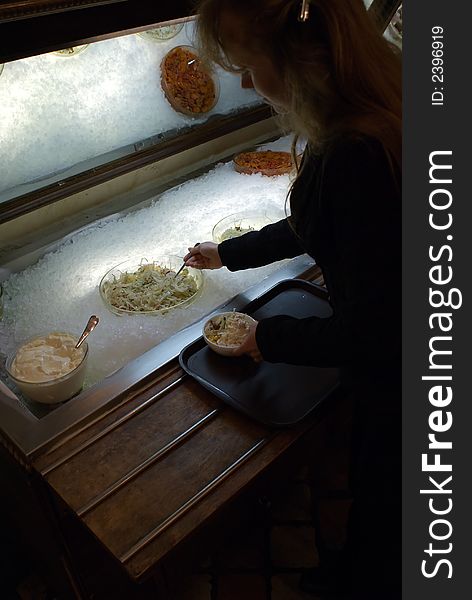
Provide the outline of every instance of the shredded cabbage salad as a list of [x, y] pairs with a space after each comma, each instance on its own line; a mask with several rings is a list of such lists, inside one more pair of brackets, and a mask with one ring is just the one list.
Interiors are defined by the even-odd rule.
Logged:
[[220, 346], [236, 347], [240, 346], [248, 334], [250, 327], [247, 317], [239, 313], [232, 313], [228, 315], [217, 316], [211, 319], [205, 326], [205, 335], [209, 341]]
[[114, 274], [112, 279], [104, 282], [102, 288], [107, 301], [114, 307], [122, 310], [136, 312], [147, 312], [170, 309], [190, 298], [198, 291], [197, 283], [189, 273], [188, 269], [184, 268], [176, 277], [176, 272], [154, 263], [140, 265], [135, 272], [122, 272], [117, 278]]

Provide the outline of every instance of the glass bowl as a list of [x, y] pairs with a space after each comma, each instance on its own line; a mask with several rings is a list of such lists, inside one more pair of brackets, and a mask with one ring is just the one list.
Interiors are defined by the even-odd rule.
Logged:
[[[88, 347], [87, 342], [83, 342], [78, 352], [82, 352], [83, 354], [81, 361], [74, 369], [62, 376], [53, 378], [47, 381], [33, 382], [20, 379], [12, 373], [13, 368], [12, 365], [19, 351], [26, 345], [48, 336], [41, 335], [30, 339], [20, 346], [6, 361], [6, 369], [9, 376], [25, 396], [37, 402], [45, 404], [55, 404], [63, 402], [76, 395], [82, 389], [86, 372], [88, 357]], [[63, 332], [53, 332], [50, 334], [65, 336], [72, 339], [72, 343], [78, 340], [79, 335]]]
[[99, 290], [102, 300], [110, 311], [118, 315], [133, 315], [137, 314], [154, 315], [162, 315], [174, 309], [187, 307], [193, 303], [201, 294], [204, 280], [203, 274], [200, 270], [186, 267], [178, 278], [186, 276], [191, 278], [195, 287], [195, 292], [190, 296], [177, 301], [171, 306], [164, 306], [157, 308], [148, 309], [144, 308], [131, 309], [119, 307], [113, 304], [110, 295], [112, 291], [111, 286], [127, 274], [136, 274], [141, 267], [146, 266], [153, 268], [157, 267], [169, 271], [169, 277], [173, 278], [183, 263], [183, 258], [172, 255], [167, 255], [158, 257], [151, 261], [144, 258], [140, 259], [130, 259], [116, 265], [105, 274], [101, 280], [99, 286]]
[[247, 211], [233, 214], [226, 217], [217, 222], [212, 231], [212, 238], [215, 243], [220, 243], [228, 239], [241, 236], [251, 231], [257, 231], [269, 224], [279, 220], [284, 217], [274, 213], [254, 210], [256, 211]]
[[[217, 314], [207, 320], [203, 328], [203, 337], [205, 342], [212, 350], [221, 355], [226, 356], [233, 356], [237, 350], [245, 340], [249, 331], [249, 326], [257, 321], [245, 313], [230, 311]], [[213, 336], [218, 335], [218, 332], [222, 330], [221, 325], [225, 326], [230, 319], [238, 319], [240, 326], [234, 329], [239, 333], [236, 343], [225, 343], [221, 341], [211, 340], [209, 336]]]
[[203, 63], [198, 54], [197, 50], [191, 46], [182, 46], [175, 47], [166, 54], [161, 63], [161, 84], [164, 94], [174, 110], [183, 114], [191, 116], [197, 116], [207, 113], [212, 110], [219, 100], [219, 81]]
[[184, 23], [177, 23], [175, 24], [169, 25], [147, 30], [139, 33], [138, 35], [145, 39], [155, 42], [162, 42], [170, 39], [174, 37], [180, 33], [184, 26]]
[[55, 55], [62, 57], [68, 57], [75, 56], [80, 53], [84, 51], [89, 45], [90, 44], [86, 44], [82, 45], [71, 47], [66, 48], [51, 52]]

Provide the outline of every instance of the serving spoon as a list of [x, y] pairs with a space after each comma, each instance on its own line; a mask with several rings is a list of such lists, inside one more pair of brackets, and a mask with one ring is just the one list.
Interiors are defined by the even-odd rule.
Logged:
[[[176, 273], [174, 277], [175, 278], [177, 277], [186, 265], [184, 260], [184, 262], [177, 272]], [[200, 244], [198, 241], [194, 246], [194, 248], [200, 245]]]
[[98, 317], [94, 315], [92, 315], [89, 319], [86, 326], [83, 331], [78, 341], [75, 346], [75, 348], [79, 348], [80, 346], [97, 325], [99, 321]]

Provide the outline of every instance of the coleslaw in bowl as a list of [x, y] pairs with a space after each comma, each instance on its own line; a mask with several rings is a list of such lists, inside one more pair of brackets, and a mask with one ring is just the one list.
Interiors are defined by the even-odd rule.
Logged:
[[219, 354], [226, 356], [232, 356], [245, 340], [249, 334], [250, 326], [256, 321], [247, 314], [233, 311], [234, 312], [224, 312], [213, 316], [206, 322], [203, 328], [203, 336], [205, 341], [210, 348]]
[[203, 285], [203, 275], [201, 271], [187, 266], [176, 276], [177, 272], [182, 265], [183, 258], [171, 255], [164, 255], [149, 261], [145, 258], [128, 260], [118, 264], [105, 274], [99, 284], [99, 289], [102, 299], [110, 311], [118, 315], [126, 315], [139, 314], [153, 315], [164, 314], [173, 309], [186, 307], [193, 303], [201, 294]]

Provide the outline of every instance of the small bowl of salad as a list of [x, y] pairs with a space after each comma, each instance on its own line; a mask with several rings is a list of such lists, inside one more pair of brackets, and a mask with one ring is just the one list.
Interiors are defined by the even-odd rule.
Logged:
[[222, 219], [213, 227], [212, 234], [213, 241], [218, 244], [228, 239], [241, 236], [252, 231], [257, 231], [269, 224], [284, 218], [284, 214], [274, 211], [264, 211], [250, 210], [230, 215]]
[[257, 322], [253, 318], [244, 313], [232, 311], [220, 313], [210, 318], [205, 324], [203, 328], [203, 336], [205, 341], [210, 348], [217, 353], [224, 356], [233, 356], [246, 339], [250, 331], [251, 325]]

